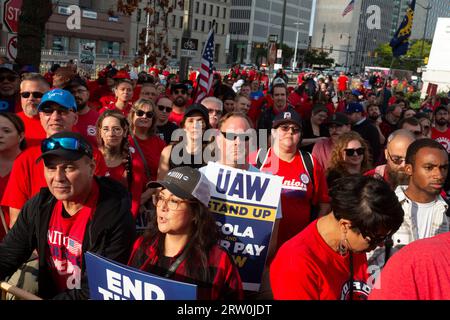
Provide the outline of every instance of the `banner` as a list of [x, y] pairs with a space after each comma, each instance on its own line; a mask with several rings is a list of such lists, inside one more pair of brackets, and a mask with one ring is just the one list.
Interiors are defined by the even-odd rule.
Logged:
[[88, 74], [93, 75], [95, 74], [95, 69], [96, 49], [96, 45], [95, 40], [89, 41], [91, 40], [80, 40], [79, 55], [79, 68]]
[[102, 257], [92, 253], [88, 252], [85, 255], [88, 278], [88, 282], [90, 290], [90, 299], [95, 300], [196, 300], [197, 294], [197, 286], [172, 280], [147, 273], [124, 265]]
[[220, 244], [228, 250], [238, 268], [245, 290], [258, 291], [260, 286], [262, 274], [265, 264], [273, 228], [279, 203], [283, 177], [276, 176], [258, 172], [253, 172], [236, 169], [215, 163], [209, 162], [207, 166], [201, 169], [211, 183], [211, 199], [209, 203], [209, 208], [215, 218], [223, 237]]

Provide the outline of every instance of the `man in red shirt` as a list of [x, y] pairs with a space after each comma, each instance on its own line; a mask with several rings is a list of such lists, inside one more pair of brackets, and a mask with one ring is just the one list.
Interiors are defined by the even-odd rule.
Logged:
[[338, 95], [339, 97], [343, 97], [344, 92], [348, 89], [348, 85], [349, 79], [345, 74], [344, 72], [340, 72], [340, 75], [337, 80], [338, 88]]
[[437, 141], [443, 145], [449, 155], [450, 153], [450, 129], [448, 126], [449, 115], [448, 110], [445, 106], [438, 106], [434, 112], [435, 121], [435, 125], [432, 129], [431, 134], [431, 138]]
[[96, 130], [96, 125], [99, 115], [97, 111], [93, 109], [88, 106], [89, 96], [89, 91], [87, 85], [85, 81], [81, 79], [77, 79], [72, 81], [71, 81], [66, 89], [71, 92], [75, 99], [77, 106], [78, 121], [75, 127], [76, 131], [80, 133], [83, 137], [89, 141], [92, 146], [97, 147]]
[[[0, 205], [9, 207], [10, 219], [10, 228], [14, 225], [21, 209], [26, 202], [39, 192], [41, 188], [46, 186], [46, 182], [44, 176], [44, 170], [42, 162], [36, 163], [36, 161], [41, 155], [41, 149], [37, 145], [24, 151], [20, 155], [15, 161]], [[71, 131], [78, 119], [76, 102], [72, 95], [68, 91], [60, 89], [55, 89], [48, 92], [44, 95], [38, 108], [41, 124], [45, 131], [48, 137], [56, 133], [67, 131]], [[103, 176], [106, 171], [106, 166], [104, 158], [98, 150], [94, 148], [94, 158], [96, 162], [96, 175]]]
[[109, 101], [109, 103], [99, 111], [100, 114], [107, 110], [117, 110], [121, 112], [126, 116], [127, 116], [132, 107], [133, 90], [133, 86], [130, 80], [126, 79], [119, 79], [114, 88], [115, 98], [113, 101]]
[[128, 260], [135, 233], [135, 227], [130, 211], [130, 201], [128, 191], [118, 183], [108, 178], [94, 178], [95, 165], [92, 147], [81, 135], [70, 132], [61, 132], [53, 135], [43, 141], [40, 156], [36, 161], [44, 161], [43, 170], [47, 187], [41, 189], [38, 195], [26, 203], [17, 222], [0, 245], [0, 280], [10, 275], [22, 265], [35, 249], [39, 257], [39, 271], [38, 278], [39, 296], [45, 299], [79, 300], [90, 298], [83, 254], [88, 251], [100, 254], [104, 257], [124, 263]]
[[20, 86], [20, 90], [22, 111], [17, 114], [22, 120], [25, 126], [25, 139], [27, 147], [34, 146], [40, 146], [41, 141], [46, 138], [46, 134], [40, 122], [37, 108], [41, 101], [42, 97], [50, 88], [45, 78], [39, 74], [35, 73], [31, 73], [29, 74], [24, 74]]
[[173, 100], [172, 112], [170, 113], [168, 121], [172, 122], [179, 126], [184, 116], [184, 113], [187, 106], [188, 98], [188, 88], [186, 84], [182, 83], [177, 83], [172, 85], [170, 91], [171, 89], [172, 102]]

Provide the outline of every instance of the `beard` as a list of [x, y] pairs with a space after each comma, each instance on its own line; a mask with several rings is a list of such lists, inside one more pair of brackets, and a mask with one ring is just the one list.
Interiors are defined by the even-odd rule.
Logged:
[[185, 106], [185, 105], [187, 101], [186, 99], [180, 97], [176, 98], [173, 102], [173, 104], [177, 106], [177, 107], [181, 107]]
[[371, 114], [371, 116], [369, 113], [368, 118], [374, 122], [379, 118], [379, 115], [375, 114]]
[[408, 185], [409, 181], [409, 176], [403, 171], [395, 171], [387, 165], [386, 166], [387, 174], [389, 183], [391, 184], [393, 190], [394, 190], [400, 185]]
[[446, 119], [444, 119], [440, 118], [442, 119], [437, 119], [436, 122], [439, 126], [444, 126], [448, 123]]

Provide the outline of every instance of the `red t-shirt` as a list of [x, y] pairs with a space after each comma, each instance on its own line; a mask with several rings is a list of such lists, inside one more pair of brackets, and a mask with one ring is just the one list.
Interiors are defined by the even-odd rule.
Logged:
[[96, 132], [96, 123], [99, 116], [99, 113], [93, 109], [90, 109], [88, 113], [82, 115], [78, 114], [78, 121], [75, 127], [76, 131], [80, 133], [83, 137], [89, 141], [93, 147], [97, 147]]
[[450, 300], [450, 263], [449, 259], [450, 245], [450, 231], [430, 238], [415, 241], [403, 248], [397, 253], [391, 257], [381, 272], [379, 285], [374, 287], [372, 292], [369, 296], [369, 300]]
[[23, 111], [16, 114], [21, 118], [24, 123], [25, 129], [25, 139], [27, 147], [36, 146], [40, 146], [42, 140], [46, 138], [46, 133], [40, 122], [39, 114], [30, 119]]
[[[282, 218], [280, 221], [278, 234], [277, 245], [279, 247], [285, 242], [296, 235], [310, 223], [311, 199], [314, 204], [330, 202], [325, 175], [321, 167], [314, 158], [314, 195], [313, 193], [311, 180], [302, 160], [299, 151], [291, 162], [280, 160], [270, 147], [269, 151], [260, 168], [261, 172], [268, 172], [275, 175], [284, 177], [281, 193], [281, 198]], [[250, 157], [250, 164], [256, 164], [256, 153]]]
[[[0, 199], [2, 197], [8, 181], [10, 174], [8, 174], [3, 177], [0, 176]], [[9, 226], [9, 209], [6, 207], [1, 207], [1, 209], [4, 215], [5, 219], [6, 225]], [[6, 234], [6, 233], [1, 221], [0, 222], [0, 243]]]
[[[2, 198], [1, 205], [18, 209], [21, 209], [26, 202], [39, 192], [42, 187], [48, 187], [44, 175], [44, 168], [43, 161], [35, 162], [41, 154], [41, 148], [36, 146], [28, 149], [21, 153], [17, 158], [14, 163], [6, 189]], [[94, 158], [96, 165], [95, 175], [102, 176], [106, 174], [106, 164], [102, 154], [96, 149], [94, 149]]]
[[[336, 252], [329, 246], [317, 231], [317, 219], [296, 236], [284, 244], [277, 253], [270, 267], [270, 282], [273, 293], [274, 299], [281, 300], [349, 300], [350, 284], [350, 254], [343, 256]], [[365, 300], [370, 292], [370, 287], [366, 284], [368, 276], [367, 271], [368, 266], [365, 253], [353, 253], [353, 300]]]
[[338, 91], [343, 91], [347, 90], [348, 85], [348, 81], [349, 81], [348, 77], [344, 75], [342, 75], [338, 77], [337, 81], [338, 87]]
[[131, 109], [133, 104], [130, 102], [128, 102], [124, 109], [121, 110], [116, 107], [115, 100], [114, 101], [110, 101], [108, 105], [106, 106], [105, 106], [99, 110], [99, 114], [101, 114], [107, 110], [115, 110], [120, 111], [126, 118]]
[[[150, 177], [151, 181], [155, 181], [157, 178], [157, 174], [161, 153], [164, 148], [166, 144], [164, 140], [157, 136], [151, 136], [146, 140], [142, 140], [135, 136], [135, 138], [139, 145], [145, 158], [150, 171]], [[134, 142], [131, 137], [129, 140], [131, 146], [135, 149], [137, 154], [138, 152]], [[144, 172], [145, 174], [145, 167]]]
[[175, 123], [176, 125], [180, 127], [180, 124], [183, 119], [184, 115], [184, 111], [183, 113], [176, 113], [173, 109], [169, 115], [168, 120], [169, 121]]
[[81, 281], [83, 253], [82, 248], [86, 226], [95, 211], [98, 195], [98, 188], [97, 184], [94, 180], [92, 184], [92, 189], [88, 200], [81, 210], [72, 216], [69, 216], [67, 212], [63, 213], [63, 206], [62, 201], [57, 201], [51, 216], [47, 234], [48, 251], [46, 253], [46, 258], [52, 277], [57, 288], [58, 292], [75, 289], [81, 289]]
[[431, 130], [431, 138], [435, 140], [441, 144], [442, 145], [443, 145], [447, 152], [448, 153], [450, 153], [450, 129], [448, 129], [444, 132], [441, 132], [437, 130], [437, 129], [433, 127]]
[[118, 166], [114, 167], [108, 167], [105, 175], [122, 183], [131, 193], [132, 204], [131, 211], [135, 220], [139, 212], [141, 196], [144, 190], [147, 180], [144, 167], [141, 158], [138, 153], [134, 148], [130, 148], [131, 155], [132, 161], [132, 180], [131, 189], [128, 185], [127, 173], [124, 162]]

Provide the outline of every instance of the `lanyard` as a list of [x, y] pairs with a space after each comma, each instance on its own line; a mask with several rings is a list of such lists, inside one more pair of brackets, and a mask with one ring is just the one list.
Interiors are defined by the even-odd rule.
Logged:
[[169, 278], [173, 275], [179, 266], [183, 261], [186, 257], [189, 250], [190, 244], [190, 242], [188, 242], [188, 243], [185, 247], [182, 253], [169, 268], [164, 276], [164, 277]]

